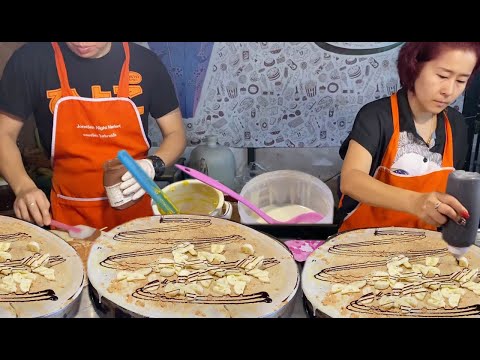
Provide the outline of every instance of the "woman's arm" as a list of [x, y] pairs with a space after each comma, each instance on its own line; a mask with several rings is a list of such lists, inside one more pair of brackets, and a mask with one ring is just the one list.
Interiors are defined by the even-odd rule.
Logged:
[[[468, 213], [464, 207], [453, 197], [449, 195], [435, 192], [431, 193], [422, 193], [403, 189], [388, 185], [370, 176], [369, 173], [372, 161], [372, 156], [364, 147], [354, 140], [350, 140], [349, 145], [344, 161], [341, 172], [341, 182], [340, 186], [342, 193], [362, 203], [377, 207], [380, 207], [410, 213], [420, 218], [427, 223], [437, 226], [444, 224], [447, 220], [447, 216], [458, 222], [460, 214]], [[440, 202], [441, 206], [436, 209], [436, 204]]]

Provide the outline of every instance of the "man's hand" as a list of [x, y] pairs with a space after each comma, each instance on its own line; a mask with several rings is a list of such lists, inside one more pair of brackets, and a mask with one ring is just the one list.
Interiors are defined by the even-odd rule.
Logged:
[[[133, 194], [132, 200], [138, 199], [144, 195], [145, 191], [136, 180], [128, 170], [122, 177], [122, 182], [120, 188], [125, 196], [129, 196]], [[137, 163], [148, 176], [153, 180], [155, 176], [154, 168], [151, 160], [147, 159], [143, 159], [141, 160], [136, 160]]]
[[51, 221], [51, 217], [49, 212], [50, 204], [44, 192], [36, 187], [31, 187], [19, 192], [16, 196], [14, 204], [14, 211], [17, 218], [31, 222], [35, 222], [37, 225], [42, 226], [49, 225]]

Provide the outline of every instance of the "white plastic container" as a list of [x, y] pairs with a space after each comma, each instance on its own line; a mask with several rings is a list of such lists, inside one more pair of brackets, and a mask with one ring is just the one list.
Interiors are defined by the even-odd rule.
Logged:
[[[303, 172], [292, 170], [279, 170], [261, 174], [248, 181], [242, 189], [240, 194], [258, 207], [264, 209], [271, 206], [300, 205], [322, 214], [325, 217], [317, 223], [329, 224], [333, 223], [334, 200], [333, 195], [329, 187], [321, 180], [309, 174]], [[253, 224], [262, 222], [258, 216], [239, 201], [238, 208], [241, 222], [245, 224]]]

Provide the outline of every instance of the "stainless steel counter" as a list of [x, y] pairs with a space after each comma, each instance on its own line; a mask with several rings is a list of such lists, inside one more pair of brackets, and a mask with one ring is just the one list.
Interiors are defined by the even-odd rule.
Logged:
[[99, 317], [94, 308], [89, 296], [88, 291], [88, 286], [85, 286], [80, 296], [80, 303], [78, 311], [75, 315], [74, 318], [99, 318]]

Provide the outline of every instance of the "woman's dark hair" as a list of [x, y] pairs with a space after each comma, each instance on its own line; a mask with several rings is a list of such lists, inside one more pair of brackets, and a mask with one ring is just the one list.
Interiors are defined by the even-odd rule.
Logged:
[[[411, 91], [414, 91], [414, 84], [424, 64], [429, 61], [433, 60], [439, 56], [445, 49], [456, 49], [472, 51], [476, 54], [477, 61], [473, 70], [472, 75], [480, 68], [480, 42], [407, 42], [401, 48], [398, 56], [397, 67], [401, 86]], [[467, 86], [470, 81], [474, 76], [470, 76]]]

